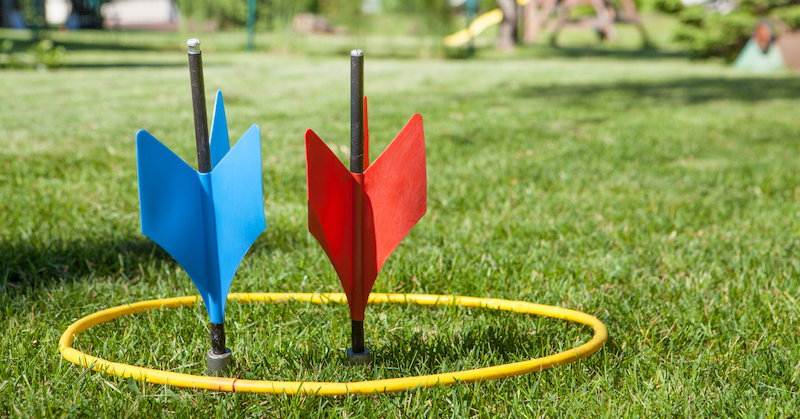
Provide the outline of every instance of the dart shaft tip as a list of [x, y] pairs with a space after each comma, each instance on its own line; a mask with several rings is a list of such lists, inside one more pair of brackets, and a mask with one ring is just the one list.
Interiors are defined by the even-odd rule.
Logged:
[[192, 54], [198, 54], [201, 52], [197, 49], [201, 43], [199, 39], [195, 38], [190, 38], [192, 39], [187, 40], [187, 45], [189, 49], [189, 53]]

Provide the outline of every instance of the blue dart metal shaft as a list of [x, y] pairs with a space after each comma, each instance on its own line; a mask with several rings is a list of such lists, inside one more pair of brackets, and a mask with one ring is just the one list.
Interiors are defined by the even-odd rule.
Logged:
[[[199, 39], [194, 38], [186, 41], [189, 48], [188, 54], [191, 84], [192, 97], [198, 168], [199, 173], [207, 173], [211, 171], [208, 127], [201, 52], [197, 48], [200, 44]], [[217, 324], [212, 322], [209, 329], [213, 354], [218, 355], [225, 354], [226, 348], [224, 323]]]
[[224, 323], [219, 324], [215, 323], [210, 323], [210, 333], [212, 348], [212, 352], [216, 355], [223, 355], [226, 351], [225, 332], [224, 327]]
[[201, 52], [196, 48], [201, 44], [198, 39], [194, 38], [187, 41], [189, 48], [188, 54], [194, 117], [194, 121], [196, 144], [198, 163], [198, 171], [202, 173], [210, 172], [209, 132], [208, 128], [203, 74], [202, 57]]

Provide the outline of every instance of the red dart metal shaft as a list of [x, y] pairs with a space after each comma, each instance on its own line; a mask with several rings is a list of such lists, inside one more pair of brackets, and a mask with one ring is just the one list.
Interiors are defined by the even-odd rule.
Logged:
[[[351, 50], [351, 136], [350, 159], [350, 173], [359, 174], [364, 172], [364, 76], [364, 53], [361, 49]], [[363, 297], [363, 184], [353, 194], [353, 293], [356, 301], [360, 301]], [[352, 351], [356, 354], [361, 354], [365, 352], [363, 321], [351, 320], [351, 333]]]

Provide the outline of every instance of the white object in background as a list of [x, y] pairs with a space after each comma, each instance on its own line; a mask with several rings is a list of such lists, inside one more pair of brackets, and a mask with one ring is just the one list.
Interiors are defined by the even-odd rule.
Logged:
[[104, 26], [112, 28], [150, 28], [167, 27], [171, 25], [178, 25], [180, 18], [180, 14], [174, 1], [170, 0], [116, 0], [101, 6], [101, 13], [104, 19]]
[[379, 14], [382, 10], [381, 0], [364, 0], [362, 4], [362, 12], [366, 14]]
[[60, 25], [66, 22], [72, 10], [72, 3], [68, 0], [46, 0], [45, 5], [45, 16], [47, 24], [56, 25]]
[[717, 12], [724, 15], [729, 13], [736, 9], [739, 5], [738, 1], [734, 0], [681, 0], [682, 4], [687, 7], [699, 5], [704, 5], [706, 9], [710, 11]]

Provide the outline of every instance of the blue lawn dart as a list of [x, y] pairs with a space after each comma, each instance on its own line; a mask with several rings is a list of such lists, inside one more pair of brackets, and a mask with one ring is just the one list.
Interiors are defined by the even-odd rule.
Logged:
[[220, 375], [227, 370], [232, 361], [230, 350], [225, 347], [224, 321], [225, 307], [228, 292], [237, 269], [249, 248], [266, 228], [263, 199], [260, 133], [258, 126], [252, 125], [231, 149], [221, 91], [217, 93], [210, 138], [207, 133], [200, 53], [191, 48], [189, 54], [200, 171], [196, 171], [144, 129], [137, 133], [137, 159], [142, 233], [153, 240], [173, 257], [192, 279], [204, 302], [209, 316], [212, 348], [207, 353], [208, 375]]
[[229, 149], [228, 135], [225, 123], [221, 92], [218, 92], [210, 144], [212, 171], [208, 173], [197, 172], [145, 130], [137, 132], [137, 152], [142, 232], [167, 251], [181, 266], [193, 281], [203, 299], [212, 323], [223, 324], [226, 297], [234, 275], [247, 250], [266, 227], [262, 194], [260, 139], [259, 128], [254, 125], [244, 134], [233, 149]]

